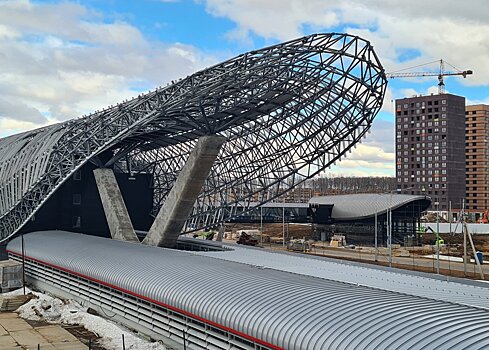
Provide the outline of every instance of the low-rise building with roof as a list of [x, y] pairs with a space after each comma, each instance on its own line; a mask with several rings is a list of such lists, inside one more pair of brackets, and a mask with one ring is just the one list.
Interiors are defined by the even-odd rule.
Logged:
[[388, 216], [392, 215], [392, 233], [393, 243], [404, 244], [406, 237], [416, 237], [416, 231], [420, 221], [421, 213], [427, 210], [431, 204], [431, 198], [423, 195], [392, 194], [352, 194], [314, 197], [309, 201], [317, 239], [327, 240], [334, 234], [341, 234], [346, 236], [348, 243], [362, 243], [375, 244], [375, 227], [377, 224], [378, 243], [387, 243], [388, 229]]

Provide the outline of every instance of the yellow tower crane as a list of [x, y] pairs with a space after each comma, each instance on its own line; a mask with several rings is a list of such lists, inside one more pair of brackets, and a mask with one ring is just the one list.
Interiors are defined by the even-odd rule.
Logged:
[[[421, 65], [409, 68], [404, 69], [400, 71], [390, 73], [386, 73], [386, 77], [390, 79], [397, 78], [423, 77], [434, 76], [438, 76], [438, 94], [445, 94], [444, 76], [463, 76], [464, 79], [468, 75], [473, 75], [473, 70], [467, 70], [461, 71], [451, 65], [442, 59], [435, 61], [431, 62]], [[427, 65], [435, 63], [435, 62], [439, 62], [439, 72], [402, 72], [402, 71]], [[445, 71], [445, 62], [457, 71]]]

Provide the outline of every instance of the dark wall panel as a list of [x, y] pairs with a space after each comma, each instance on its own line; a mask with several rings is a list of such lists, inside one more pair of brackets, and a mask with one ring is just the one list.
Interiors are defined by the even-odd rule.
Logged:
[[[110, 237], [109, 229], [105, 216], [93, 173], [94, 165], [87, 164], [75, 175], [64, 183], [58, 191], [42, 206], [33, 219], [20, 230], [24, 233], [36, 231], [57, 229], [106, 237]], [[149, 215], [152, 208], [153, 193], [152, 188], [152, 174], [139, 174], [132, 176], [125, 173], [115, 173], [116, 177], [135, 230], [149, 230], [154, 219]]]

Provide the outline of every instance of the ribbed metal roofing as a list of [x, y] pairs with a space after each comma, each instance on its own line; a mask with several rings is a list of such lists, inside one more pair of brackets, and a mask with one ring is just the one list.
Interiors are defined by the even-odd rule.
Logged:
[[[349, 194], [347, 195], [338, 195], [314, 197], [310, 199], [309, 204], [328, 205], [334, 205], [332, 211], [331, 217], [336, 220], [357, 219], [372, 217], [376, 213], [380, 215], [384, 213], [390, 208], [393, 210], [409, 203], [419, 201], [432, 201], [429, 197], [417, 195], [393, 194]], [[430, 205], [428, 202], [425, 209]]]
[[[53, 231], [33, 233], [25, 236], [26, 255], [71, 271], [115, 285], [127, 290], [173, 306], [235, 330], [287, 349], [481, 349], [489, 347], [489, 314], [487, 310], [409, 295], [263, 268], [188, 253], [101, 238]], [[9, 243], [8, 250], [20, 253], [20, 238]]]
[[460, 282], [461, 279], [438, 276], [431, 274], [377, 266], [370, 266], [360, 263], [278, 251], [272, 252], [256, 248], [232, 245], [223, 245], [224, 251], [216, 252], [201, 252], [195, 251], [190, 253], [208, 256], [224, 260], [242, 263], [304, 275], [381, 289], [390, 291], [483, 308], [489, 310], [489, 283], [468, 280], [464, 283]]

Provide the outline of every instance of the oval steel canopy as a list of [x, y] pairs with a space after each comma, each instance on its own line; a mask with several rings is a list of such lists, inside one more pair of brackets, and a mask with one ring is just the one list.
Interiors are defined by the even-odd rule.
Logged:
[[133, 172], [151, 172], [154, 177], [154, 214], [159, 210], [196, 140], [203, 135], [219, 134], [228, 138], [199, 197], [186, 227], [187, 231], [212, 226], [236, 215], [238, 203], [246, 203], [251, 210], [251, 202], [262, 204], [275, 198], [320, 172], [338, 160], [365, 135], [382, 104], [387, 82], [384, 71], [371, 45], [361, 38], [345, 34], [329, 33], [312, 35], [244, 54], [196, 73], [166, 86], [83, 117], [40, 129], [0, 139], [0, 240], [4, 240], [17, 232], [62, 184], [87, 162], [100, 162], [99, 155], [110, 155], [109, 160], [99, 166], [121, 166], [121, 159], [128, 159]]

